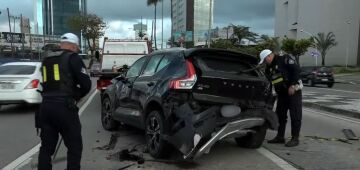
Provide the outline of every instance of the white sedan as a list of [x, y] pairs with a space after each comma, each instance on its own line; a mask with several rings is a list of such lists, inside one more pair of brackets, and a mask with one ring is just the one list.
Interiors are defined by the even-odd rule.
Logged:
[[12, 63], [7, 63], [0, 66], [0, 105], [11, 104], [19, 104], [23, 103], [32, 104], [37, 104], [41, 103], [42, 99], [41, 95], [38, 91], [41, 87], [40, 83], [42, 82], [42, 78], [40, 70], [41, 64], [40, 62], [10, 62]]

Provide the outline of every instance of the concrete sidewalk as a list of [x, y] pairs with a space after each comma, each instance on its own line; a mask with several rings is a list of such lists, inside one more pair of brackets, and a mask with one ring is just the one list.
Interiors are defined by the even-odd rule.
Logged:
[[303, 94], [303, 104], [304, 106], [321, 110], [345, 116], [347, 116], [360, 119], [360, 96], [359, 98], [344, 96], [339, 95], [325, 94], [316, 92], [312, 92], [304, 91]]

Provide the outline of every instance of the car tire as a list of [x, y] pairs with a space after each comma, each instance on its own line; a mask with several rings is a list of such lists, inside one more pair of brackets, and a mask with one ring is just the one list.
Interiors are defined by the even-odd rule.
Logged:
[[332, 88], [334, 84], [335, 83], [331, 83], [327, 84], [328, 88]]
[[111, 131], [117, 129], [118, 125], [119, 127], [119, 122], [118, 122], [112, 118], [113, 110], [114, 110], [109, 97], [105, 97], [102, 101], [101, 118], [102, 125], [104, 129]]
[[265, 139], [266, 134], [267, 130], [267, 126], [266, 125], [262, 125], [262, 126], [257, 127], [253, 129], [253, 130], [257, 131], [254, 133], [250, 133], [247, 135], [243, 137], [237, 138], [235, 138], [235, 140], [238, 146], [246, 148], [257, 148], [261, 147], [262, 144]]
[[164, 139], [164, 135], [167, 131], [167, 127], [165, 123], [166, 123], [160, 111], [155, 110], [150, 112], [146, 119], [145, 124], [146, 142], [150, 155], [155, 158], [164, 158], [170, 154], [170, 146], [168, 142]]

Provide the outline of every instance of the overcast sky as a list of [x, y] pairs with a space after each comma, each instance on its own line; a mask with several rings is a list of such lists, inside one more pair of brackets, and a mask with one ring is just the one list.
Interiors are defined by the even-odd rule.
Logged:
[[[214, 0], [214, 27], [221, 27], [229, 25], [231, 23], [237, 25], [242, 25], [251, 27], [251, 31], [261, 34], [267, 34], [272, 36], [274, 33], [274, 16], [275, 0]], [[133, 24], [140, 21], [141, 16], [144, 18], [143, 23], [149, 22], [149, 32], [151, 29], [151, 20], [154, 16], [154, 7], [148, 7], [145, 0], [88, 0], [88, 13], [94, 13], [103, 18], [108, 23], [109, 27], [106, 31], [106, 35], [115, 38], [133, 38], [134, 34], [131, 30]], [[6, 8], [7, 6], [10, 10], [11, 15], [20, 15], [21, 13], [25, 16], [29, 17], [32, 22], [33, 20], [33, 0], [0, 0], [0, 9], [2, 13], [0, 16], [0, 32], [9, 31], [9, 26], [7, 21]], [[170, 37], [171, 22], [170, 17], [170, 0], [164, 0], [164, 42]], [[158, 32], [158, 38], [161, 38], [161, 20], [157, 21]], [[161, 5], [158, 8], [158, 18], [161, 18]], [[19, 30], [18, 26], [16, 29]]]

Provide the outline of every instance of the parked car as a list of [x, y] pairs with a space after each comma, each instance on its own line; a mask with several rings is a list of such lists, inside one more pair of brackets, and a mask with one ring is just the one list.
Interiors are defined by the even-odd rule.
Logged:
[[335, 83], [334, 76], [332, 69], [330, 67], [316, 66], [309, 66], [307, 67], [302, 67], [301, 70], [301, 78], [303, 82], [304, 83], [309, 85], [310, 86], [314, 86], [317, 84], [326, 84], [329, 88], [333, 87], [334, 83]]
[[255, 57], [240, 53], [225, 50], [209, 49], [171, 49], [173, 50], [158, 51], [141, 58], [136, 61], [126, 73], [112, 80], [110, 85], [101, 96], [102, 108], [101, 119], [103, 127], [108, 130], [115, 130], [120, 122], [145, 130], [146, 140], [150, 154], [155, 158], [167, 156], [171, 151], [168, 145], [172, 145], [183, 154], [185, 159], [197, 158], [206, 152], [219, 140], [226, 138], [234, 138], [239, 146], [251, 148], [257, 148], [262, 145], [268, 128], [277, 129], [277, 119], [272, 109], [274, 102], [271, 85], [262, 72], [255, 68], [259, 60]]
[[10, 62], [0, 66], [0, 105], [13, 104], [19, 104], [23, 103], [32, 104], [37, 104], [41, 103], [42, 99], [40, 93], [36, 90], [39, 90], [40, 86], [41, 78], [40, 68], [41, 66], [41, 62]]

